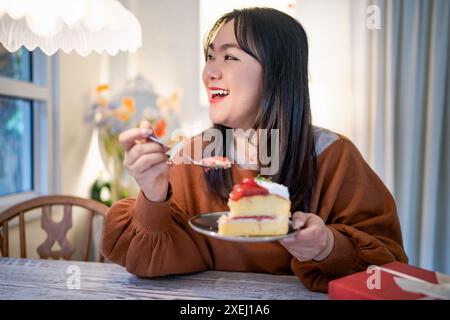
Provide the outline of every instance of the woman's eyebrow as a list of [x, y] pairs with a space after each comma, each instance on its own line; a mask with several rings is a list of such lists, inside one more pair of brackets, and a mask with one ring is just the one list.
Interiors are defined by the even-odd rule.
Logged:
[[[229, 48], [235, 48], [241, 50], [241, 49], [238, 44], [232, 43], [226, 43], [222, 45], [221, 45], [219, 49], [219, 51], [224, 51]], [[213, 51], [214, 51], [214, 47], [213, 43], [210, 43], [208, 47]]]

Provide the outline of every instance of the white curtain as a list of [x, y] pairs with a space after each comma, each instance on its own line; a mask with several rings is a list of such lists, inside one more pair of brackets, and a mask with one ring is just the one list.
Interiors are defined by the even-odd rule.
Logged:
[[370, 164], [388, 186], [396, 200], [401, 223], [405, 248], [411, 264], [450, 274], [450, 57], [450, 0], [389, 0], [385, 1], [351, 0], [352, 78], [354, 123], [354, 140]]

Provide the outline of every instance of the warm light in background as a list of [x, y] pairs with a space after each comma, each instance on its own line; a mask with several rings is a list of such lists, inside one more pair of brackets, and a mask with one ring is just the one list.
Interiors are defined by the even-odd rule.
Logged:
[[313, 124], [341, 133], [349, 137], [353, 135], [352, 122], [352, 113], [351, 66], [352, 52], [351, 48], [350, 7], [350, 2], [322, 0], [298, 0], [296, 6], [296, 18], [302, 25], [308, 37], [309, 51], [310, 95]]
[[93, 51], [98, 53], [105, 52], [111, 55], [115, 55], [120, 51], [127, 51], [134, 52], [142, 45], [140, 24], [136, 17], [117, 0], [22, 0], [0, 1], [0, 42], [9, 52], [15, 52], [23, 46], [31, 51], [38, 47], [47, 55], [53, 55], [58, 49], [67, 53], [75, 51], [82, 56], [86, 56]]

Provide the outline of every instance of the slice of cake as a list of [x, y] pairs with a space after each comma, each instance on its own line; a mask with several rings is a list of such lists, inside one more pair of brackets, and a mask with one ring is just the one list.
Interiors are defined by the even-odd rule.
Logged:
[[266, 179], [257, 177], [258, 178], [245, 178], [241, 183], [234, 186], [230, 194], [228, 204], [230, 211], [229, 213], [220, 217], [218, 221], [219, 234], [234, 236], [258, 236], [281, 235], [286, 234], [288, 230], [289, 219], [291, 215], [290, 209], [291, 205], [287, 186], [272, 182]]

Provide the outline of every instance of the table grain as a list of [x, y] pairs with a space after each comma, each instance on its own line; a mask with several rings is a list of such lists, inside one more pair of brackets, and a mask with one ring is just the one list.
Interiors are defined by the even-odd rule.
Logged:
[[[121, 266], [110, 263], [105, 263], [53, 260], [47, 260], [12, 258], [0, 258], [0, 299], [55, 299], [60, 300], [87, 299], [91, 300], [108, 299], [208, 299], [279, 300], [295, 299], [310, 300], [327, 299], [327, 294], [312, 292], [306, 289], [297, 277], [293, 276], [252, 273], [209, 271], [181, 275], [152, 278], [141, 278], [129, 273]], [[79, 282], [76, 281], [78, 275]]]

